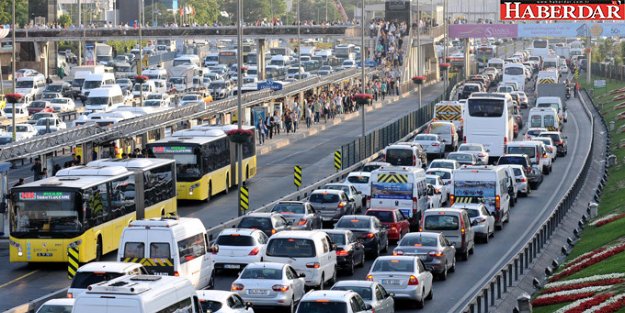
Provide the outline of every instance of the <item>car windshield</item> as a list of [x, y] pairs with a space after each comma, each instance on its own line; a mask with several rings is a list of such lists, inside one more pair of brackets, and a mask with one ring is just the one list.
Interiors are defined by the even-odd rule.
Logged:
[[38, 311], [37, 309], [37, 313], [71, 313], [72, 311], [73, 306], [71, 305], [43, 305]]
[[441, 168], [450, 169], [454, 169], [454, 163], [452, 162], [434, 161], [432, 162], [431, 162], [429, 167], [432, 168]]
[[431, 185], [435, 185], [437, 184], [437, 180], [435, 178], [431, 177], [426, 177], [426, 183]]
[[[17, 125], [15, 128], [16, 132], [28, 132], [30, 128], [24, 125]], [[14, 130], [13, 129], [12, 126], [8, 126], [10, 127], [7, 127], [7, 132], [10, 133]]]
[[335, 203], [339, 202], [340, 198], [339, 195], [332, 193], [314, 193], [310, 196], [309, 200], [310, 202], [319, 203]]
[[459, 162], [472, 162], [473, 160], [472, 156], [471, 154], [459, 153], [450, 153], [447, 158], [453, 160], [455, 160]]
[[557, 110], [555, 111], [559, 111], [559, 104], [557, 103], [541, 103], [537, 104], [537, 107], [542, 108], [553, 108]]
[[430, 230], [438, 231], [451, 230], [455, 230], [459, 229], [459, 220], [457, 216], [453, 215], [440, 215], [429, 215], [425, 217], [424, 223], [425, 229]]
[[19, 81], [19, 79], [16, 83], [16, 88], [32, 88], [34, 82], [31, 80], [25, 80]]
[[543, 137], [547, 137], [551, 138], [553, 142], [559, 142], [560, 140], [560, 135], [555, 133], [549, 133], [551, 134], [545, 133], [541, 133], [540, 136]]
[[386, 223], [393, 223], [394, 221], [394, 212], [392, 211], [374, 210], [372, 211], [367, 211], [366, 215], [373, 216], [377, 217], [381, 222]]
[[413, 151], [410, 149], [386, 149], [386, 161], [392, 165], [397, 166], [413, 166]]
[[429, 170], [428, 169], [427, 174], [436, 175], [442, 178], [443, 179], [451, 179], [451, 173], [444, 171]]
[[[382, 165], [374, 164], [367, 164], [369, 165], [364, 165], [361, 171], [366, 172], [371, 172], [381, 167], [382, 167]], [[348, 180], [349, 182], [349, 178], [348, 176]], [[367, 181], [368, 183], [368, 179], [367, 177]]]
[[254, 246], [255, 244], [253, 237], [249, 236], [239, 235], [241, 234], [233, 234], [231, 235], [222, 235], [218, 237], [216, 243], [220, 246]]
[[427, 247], [436, 247], [437, 245], [437, 238], [432, 236], [425, 236], [418, 234], [414, 235], [407, 236], [403, 239], [402, 239], [398, 246], [411, 247], [420, 247], [422, 246]]
[[543, 129], [535, 130], [537, 129], [531, 130], [531, 129], [527, 131], [527, 135], [532, 136], [537, 136], [541, 134], [544, 130]]
[[353, 229], [366, 229], [370, 228], [370, 226], [371, 220], [367, 219], [359, 218], [341, 218], [337, 224], [336, 223], [336, 228]]
[[240, 279], [261, 279], [274, 280], [278, 280], [282, 279], [282, 269], [266, 268], [246, 268], [242, 273]]
[[55, 124], [55, 120], [51, 118], [44, 118], [37, 120], [36, 126], [47, 126], [49, 122], [49, 125], [54, 126]]
[[348, 176], [347, 180], [349, 183], [358, 184], [368, 184], [369, 182], [369, 176], [359, 175], [354, 175], [352, 176]]
[[91, 89], [98, 88], [102, 85], [102, 81], [98, 80], [94, 81], [85, 81], [83, 87], [83, 89]]
[[221, 82], [213, 82], [209, 84], [209, 89], [221, 89], [225, 88], [225, 83]]
[[144, 101], [143, 105], [147, 107], [157, 107], [161, 106], [161, 101], [159, 100], [148, 100]]
[[473, 208], [465, 208], [465, 210], [468, 214], [469, 218], [474, 218], [480, 216], [480, 214], [478, 210]]
[[529, 146], [531, 147], [522, 147], [508, 146], [507, 149], [507, 153], [512, 154], [525, 154], [532, 159], [535, 155], [535, 147]]
[[345, 245], [346, 243], [345, 236], [344, 234], [336, 233], [329, 233], [328, 235], [332, 241], [334, 243], [338, 245]]
[[109, 281], [115, 278], [125, 275], [121, 273], [95, 272], [78, 272], [72, 281], [70, 288], [74, 288], [85, 289], [90, 285], [105, 281]]
[[31, 108], [44, 108], [46, 104], [46, 102], [44, 101], [32, 101], [30, 105]]
[[267, 247], [266, 256], [283, 257], [290, 257], [295, 258], [300, 257], [304, 258], [311, 257], [315, 257], [316, 253], [315, 246], [313, 241], [308, 239], [282, 238], [271, 239]]
[[513, 169], [515, 176], [521, 176], [523, 175], [523, 171], [519, 168], [515, 168], [517, 167], [513, 168]]
[[347, 313], [347, 304], [343, 302], [332, 302], [324, 300], [320, 301], [306, 301], [299, 304], [297, 312], [300, 313]]
[[270, 220], [270, 218], [256, 217], [244, 217], [239, 223], [238, 228], [249, 228], [265, 230], [274, 228]]
[[526, 166], [526, 160], [522, 157], [500, 157], [499, 161], [498, 162], [499, 165], [509, 164]]
[[414, 261], [411, 259], [381, 259], [383, 260], [378, 259], [375, 263], [371, 271], [372, 272], [401, 272], [414, 273]]
[[106, 105], [109, 103], [109, 99], [111, 98], [105, 97], [88, 97], [85, 104], [88, 105]]
[[[63, 191], [50, 191], [31, 190], [27, 191], [14, 192], [12, 195], [13, 199], [13, 208], [15, 213], [11, 228], [13, 235], [19, 236], [20, 234], [32, 236], [42, 235], [58, 237], [68, 237], [72, 238], [83, 230], [83, 217], [82, 210], [78, 210], [77, 207], [82, 208], [82, 204], [78, 203], [75, 192]], [[106, 195], [101, 195], [98, 193], [93, 196], [93, 201], [108, 201]]]
[[57, 98], [53, 99], [50, 102], [54, 104], [65, 104], [69, 102], [69, 99]]
[[505, 105], [505, 101], [500, 99], [476, 99], [468, 99], [468, 107], [469, 115], [473, 117], [501, 117], [503, 114]]
[[45, 92], [61, 92], [63, 90], [63, 86], [61, 85], [48, 85], [45, 90]]
[[300, 203], [280, 203], [273, 207], [272, 212], [286, 214], [303, 214], [305, 213], [305, 209], [304, 204]]
[[331, 290], [352, 291], [358, 293], [365, 301], [368, 300], [372, 300], [372, 289], [368, 287], [352, 286], [335, 286], [331, 288]]
[[432, 135], [417, 135], [414, 140], [417, 141], [436, 141], [437, 139], [437, 137]]
[[197, 95], [187, 95], [182, 97], [182, 101], [195, 101], [199, 100], [199, 96]]

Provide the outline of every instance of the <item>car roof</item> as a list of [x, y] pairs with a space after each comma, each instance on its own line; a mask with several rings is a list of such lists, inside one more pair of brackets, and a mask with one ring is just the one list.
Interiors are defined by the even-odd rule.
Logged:
[[340, 281], [336, 283], [333, 287], [344, 286], [364, 287], [368, 287], [370, 288], [372, 287], [377, 283], [372, 281], [356, 280], [343, 280], [345, 281]]
[[[355, 172], [350, 172], [348, 175], [348, 177], [353, 176], [371, 176], [371, 172], [357, 171], [353, 171]], [[366, 165], [387, 165], [385, 164], [374, 164], [374, 162], [373, 162], [365, 164]], [[385, 162], [376, 162], [379, 163], [387, 163]]]
[[266, 218], [277, 215], [276, 213], [268, 212], [269, 213], [261, 212], [254, 212], [242, 217], [261, 217]]
[[235, 293], [229, 291], [215, 290], [197, 290], [196, 293], [199, 299], [204, 301], [209, 300], [223, 302], [227, 301], [227, 299]]
[[397, 211], [400, 209], [398, 208], [371, 208], [367, 210], [367, 212], [372, 211]]
[[42, 305], [74, 305], [76, 299], [74, 298], [56, 298], [58, 299], [52, 299], [47, 301]]
[[235, 234], [251, 236], [255, 233], [258, 232], [263, 232], [257, 229], [243, 228], [225, 228], [220, 232], [218, 236]]
[[323, 231], [329, 234], [342, 234], [351, 233], [351, 230], [345, 229], [324, 229], [321, 231]]
[[422, 231], [420, 232], [411, 232], [404, 235], [404, 238], [407, 237], [425, 236], [432, 237], [437, 237], [442, 233], [438, 232], [434, 232]]
[[285, 263], [271, 262], [252, 262], [254, 263], [250, 263], [245, 267], [246, 269], [251, 268], [262, 268], [277, 269], [281, 269], [286, 265]]
[[345, 298], [355, 292], [351, 291], [327, 290], [320, 290], [316, 291], [312, 291], [306, 294], [302, 299], [302, 301], [309, 301], [322, 300], [333, 301], [337, 302], [338, 301], [343, 302], [347, 299]]
[[426, 210], [424, 213], [430, 215], [435, 213], [437, 214], [440, 212], [459, 213], [459, 214], [462, 213], [462, 209], [452, 208], [433, 208]]
[[451, 207], [454, 208], [463, 209], [467, 208], [476, 209], [482, 206], [485, 206], [481, 203], [453, 203], [455, 204]]
[[324, 236], [326, 235], [323, 231], [317, 230], [306, 231], [304, 230], [285, 230], [287, 231], [282, 231], [275, 234], [271, 236], [270, 240], [277, 238], [290, 238], [309, 239], [320, 234]]
[[335, 194], [339, 194], [345, 192], [341, 190], [329, 189], [317, 189], [312, 192], [312, 194], [317, 194], [321, 193], [326, 194], [326, 193]]
[[385, 260], [414, 260], [419, 257], [413, 256], [396, 256], [388, 255], [386, 256], [379, 256], [375, 261], [375, 262]]

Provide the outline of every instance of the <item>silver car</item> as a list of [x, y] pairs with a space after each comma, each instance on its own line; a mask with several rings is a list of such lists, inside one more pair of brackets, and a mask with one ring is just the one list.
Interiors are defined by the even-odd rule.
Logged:
[[391, 293], [387, 292], [382, 285], [376, 282], [368, 281], [347, 280], [338, 282], [330, 290], [350, 290], [359, 294], [365, 302], [371, 306], [374, 312], [379, 313], [394, 313], [394, 300]]
[[436, 275], [439, 280], [446, 280], [448, 272], [454, 272], [456, 267], [456, 257], [455, 259], [456, 250], [452, 244], [447, 240], [443, 234], [436, 232], [414, 232], [408, 234], [401, 240], [393, 251], [393, 255], [403, 255], [418, 256], [429, 271]]
[[458, 151], [459, 152], [465, 152], [473, 154], [479, 160], [478, 164], [488, 164], [489, 157], [489, 153], [485, 147], [481, 144], [471, 143], [464, 143], [459, 146]]
[[446, 150], [446, 144], [440, 136], [436, 134], [418, 134], [413, 140], [413, 142], [420, 144], [423, 148], [429, 157], [433, 157], [431, 156], [442, 158]]
[[337, 221], [344, 215], [354, 214], [355, 211], [354, 206], [354, 201], [348, 198], [344, 191], [340, 190], [322, 189], [313, 191], [308, 200], [315, 210], [320, 213], [324, 222], [330, 222]]
[[356, 211], [362, 211], [366, 206], [366, 196], [363, 195], [362, 192], [358, 191], [353, 185], [345, 183], [333, 183], [327, 184], [321, 188], [326, 189], [341, 190], [345, 192], [350, 200], [354, 200], [354, 206]]
[[478, 238], [482, 240], [483, 243], [488, 243], [490, 237], [494, 236], [495, 228], [495, 219], [485, 206], [481, 203], [456, 203], [451, 207], [455, 208], [459, 208], [463, 209], [467, 212], [471, 222], [471, 225], [474, 231], [476, 239]]
[[510, 165], [512, 168], [514, 172], [515, 176], [515, 184], [517, 185], [517, 189], [520, 194], [521, 195], [526, 197], [531, 193], [531, 189], [528, 182], [528, 178], [526, 176], [522, 165]]
[[322, 221], [321, 216], [308, 202], [300, 201], [281, 201], [273, 207], [271, 212], [281, 214], [291, 225], [290, 229], [294, 230], [301, 229], [303, 230], [322, 229]]
[[289, 312], [295, 312], [295, 304], [301, 300], [305, 293], [305, 287], [304, 274], [298, 275], [296, 271], [288, 264], [268, 262], [258, 262], [247, 265], [238, 278], [232, 283], [231, 290], [238, 293], [244, 301], [248, 301], [252, 303], [254, 307], [285, 307], [290, 309]]

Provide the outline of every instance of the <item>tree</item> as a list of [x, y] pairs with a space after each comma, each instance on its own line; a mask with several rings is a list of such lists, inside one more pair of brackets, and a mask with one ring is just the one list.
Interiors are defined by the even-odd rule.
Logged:
[[179, 1], [179, 5], [182, 9], [188, 5], [194, 9], [195, 15], [186, 15], [193, 22], [200, 24], [207, 24], [209, 25], [216, 21], [217, 21], [219, 12], [219, 5], [217, 0], [186, 0], [184, 1]]
[[[285, 0], [245, 0], [243, 3], [243, 18], [246, 23], [254, 23], [258, 20], [267, 19], [268, 22], [274, 17], [284, 18], [286, 13], [286, 4]], [[230, 16], [225, 20], [230, 23], [236, 23], [237, 13], [237, 0], [224, 0], [220, 8], [220, 11], [226, 11]]]
[[[28, 0], [16, 0], [16, 16], [17, 24], [23, 26], [29, 22], [28, 13]], [[0, 24], [12, 24], [12, 1], [8, 0], [2, 0], [0, 3]]]
[[174, 13], [172, 10], [168, 10], [163, 4], [159, 3], [155, 3], [154, 5], [149, 5], [144, 7], [145, 24], [153, 25], [153, 19], [158, 25], [162, 25], [172, 23], [175, 21], [174, 17]]
[[59, 17], [58, 22], [62, 27], [68, 27], [72, 24], [72, 20], [71, 16], [67, 14], [64, 14]]

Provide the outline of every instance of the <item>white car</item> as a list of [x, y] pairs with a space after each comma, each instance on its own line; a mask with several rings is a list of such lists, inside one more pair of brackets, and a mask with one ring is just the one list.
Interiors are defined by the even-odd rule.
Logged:
[[515, 182], [517, 185], [517, 189], [519, 193], [523, 196], [527, 197], [531, 192], [531, 189], [523, 167], [522, 165], [509, 165], [513, 169], [515, 176]]
[[75, 298], [86, 292], [89, 285], [96, 284], [101, 282], [111, 280], [126, 275], [137, 275], [148, 274], [148, 273], [144, 266], [138, 263], [126, 262], [92, 262], [84, 265], [79, 268], [76, 274], [73, 278], [67, 293], [67, 298]]
[[289, 308], [288, 312], [294, 312], [296, 305], [305, 295], [305, 274], [298, 274], [291, 265], [282, 263], [266, 262], [259, 262], [247, 265], [236, 280], [232, 283], [231, 290], [237, 292], [243, 300], [252, 302], [257, 307], [278, 307]]
[[545, 137], [540, 136], [532, 138], [535, 141], [540, 141], [544, 143], [545, 145], [546, 150], [547, 154], [552, 161], [552, 162], [556, 160], [557, 158], [557, 147], [553, 142], [552, 138], [550, 137]]
[[[37, 135], [37, 131], [33, 125], [27, 124], [16, 124], [15, 128], [16, 132], [16, 141], [18, 141], [32, 138]], [[7, 133], [12, 133], [12, 126], [8, 126], [7, 129]]]
[[266, 234], [262, 231], [257, 229], [233, 228], [226, 228], [217, 236], [216, 243], [220, 248], [216, 255], [213, 255], [213, 260], [215, 264], [215, 269], [220, 270], [240, 270], [248, 264], [261, 261], [262, 257], [268, 238]]
[[366, 304], [360, 295], [353, 291], [327, 290], [319, 290], [307, 293], [298, 306], [297, 313], [370, 313], [374, 313], [374, 311], [370, 305]]
[[436, 160], [432, 160], [429, 164], [428, 169], [435, 169], [439, 168], [448, 169], [454, 170], [460, 168], [460, 164], [457, 160], [445, 159], [434, 159]]
[[563, 74], [567, 74], [569, 73], [569, 69], [567, 65], [566, 64], [562, 64], [559, 69], [560, 73]]
[[353, 186], [365, 196], [370, 198], [371, 194], [371, 187], [370, 183], [371, 173], [369, 172], [350, 172], [344, 182]]
[[[24, 105], [16, 105], [15, 108], [15, 118], [17, 119], [24, 118], [28, 118], [29, 114], [26, 106]], [[13, 116], [13, 106], [10, 104], [4, 108], [4, 113], [3, 115], [7, 117], [5, 118], [11, 119]]]
[[34, 126], [37, 130], [39, 132], [44, 131], [49, 128], [52, 132], [67, 129], [67, 127], [66, 123], [57, 118], [52, 117], [54, 118], [42, 118], [38, 120]]
[[224, 313], [254, 313], [251, 302], [246, 302], [236, 293], [228, 291], [212, 290], [200, 290], [196, 292], [202, 308], [201, 312]]
[[430, 169], [426, 170], [426, 175], [435, 175], [439, 176], [442, 180], [444, 185], [447, 190], [447, 194], [449, 195], [453, 193], [452, 185], [453, 175], [453, 171], [455, 170], [443, 168], [432, 168], [434, 169]]
[[356, 62], [354, 60], [348, 59], [346, 60], [344, 60], [341, 66], [342, 69], [345, 69], [356, 68]]
[[179, 105], [182, 106], [183, 106], [194, 103], [200, 103], [204, 101], [203, 99], [200, 95], [196, 94], [185, 94], [180, 100]]
[[426, 183], [432, 186], [434, 195], [429, 197], [432, 199], [436, 199], [437, 203], [435, 201], [436, 206], [432, 207], [441, 207], [448, 202], [449, 198], [449, 192], [445, 183], [439, 175], [433, 174], [426, 174]]
[[60, 98], [51, 99], [50, 102], [55, 112], [74, 111], [76, 108], [75, 102], [72, 99], [64, 97]]
[[488, 164], [489, 157], [489, 153], [487, 149], [481, 144], [471, 143], [464, 143], [459, 146], [458, 151], [459, 152], [465, 152], [470, 153], [476, 156], [477, 159], [479, 160], [480, 164]]
[[60, 298], [58, 299], [52, 299], [45, 302], [35, 313], [71, 313], [76, 299], [64, 298]]
[[394, 294], [394, 299], [404, 299], [412, 301], [416, 304], [417, 308], [423, 308], [426, 300], [432, 299], [433, 293], [433, 275], [428, 271], [419, 257], [413, 256], [381, 256], [376, 259], [366, 277], [367, 281], [374, 281], [380, 283], [389, 292]]
[[428, 156], [435, 156], [440, 158], [444, 157], [446, 146], [444, 141], [436, 134], [417, 134], [413, 140], [413, 142], [420, 144]]
[[330, 289], [332, 290], [353, 291], [359, 294], [366, 304], [370, 305], [375, 313], [394, 313], [394, 300], [390, 293], [386, 291], [382, 285], [376, 282], [369, 281], [347, 280], [338, 282]]
[[454, 203], [453, 208], [464, 209], [467, 213], [470, 219], [473, 230], [475, 234], [475, 239], [480, 238], [484, 243], [488, 243], [490, 237], [493, 237], [495, 232], [495, 219], [485, 206], [481, 203]]

